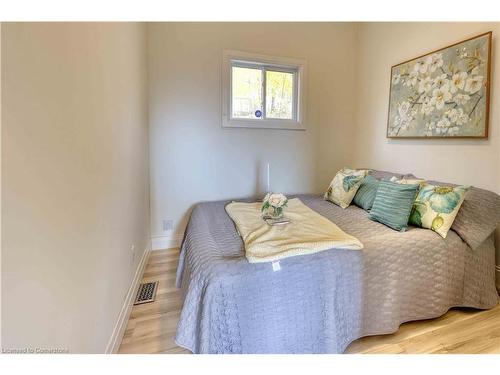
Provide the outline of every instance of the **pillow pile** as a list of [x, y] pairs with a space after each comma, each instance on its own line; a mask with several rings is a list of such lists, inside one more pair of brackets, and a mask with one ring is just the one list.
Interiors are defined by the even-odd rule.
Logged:
[[331, 182], [327, 191], [324, 196], [324, 199], [336, 204], [345, 209], [349, 206], [360, 186], [364, 178], [369, 171], [367, 170], [355, 170], [347, 168], [342, 168], [335, 176]]
[[453, 187], [449, 186], [428, 184], [426, 180], [412, 177], [404, 177], [398, 178], [394, 176], [387, 180], [380, 180], [368, 174], [370, 170], [355, 170], [347, 168], [343, 168], [336, 174], [324, 196], [325, 199], [338, 205], [345, 209], [350, 205], [351, 201], [364, 210], [370, 211], [369, 218], [384, 224], [398, 231], [405, 231], [409, 224], [419, 227], [433, 230], [445, 239], [458, 213], [470, 186], [459, 186]]

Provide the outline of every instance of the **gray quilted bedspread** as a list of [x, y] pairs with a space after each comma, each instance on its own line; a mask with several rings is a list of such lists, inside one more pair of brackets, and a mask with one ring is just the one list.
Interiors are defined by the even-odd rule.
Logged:
[[271, 263], [250, 263], [245, 259], [243, 244], [224, 208], [226, 202], [201, 203], [194, 208], [184, 238], [177, 274], [177, 286], [181, 287], [184, 301], [176, 336], [177, 344], [195, 353], [342, 353], [353, 340], [368, 335], [393, 333], [402, 322], [438, 317], [454, 306], [464, 306], [482, 309], [493, 308], [497, 302], [495, 283], [493, 239], [491, 235], [473, 250], [452, 230], [445, 240], [430, 230], [411, 228], [402, 234], [369, 219], [366, 212], [354, 205], [344, 210], [318, 196], [304, 195], [298, 197], [307, 205], [329, 219], [346, 232], [358, 238], [365, 245], [362, 251], [334, 249], [311, 255], [288, 258], [280, 262], [280, 270], [274, 271]]

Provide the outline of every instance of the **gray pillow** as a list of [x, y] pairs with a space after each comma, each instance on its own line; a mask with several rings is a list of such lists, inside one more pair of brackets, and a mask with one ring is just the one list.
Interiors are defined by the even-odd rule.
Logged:
[[463, 203], [451, 227], [473, 250], [479, 246], [487, 239], [500, 223], [500, 196], [490, 191], [485, 190], [473, 187], [466, 195]]

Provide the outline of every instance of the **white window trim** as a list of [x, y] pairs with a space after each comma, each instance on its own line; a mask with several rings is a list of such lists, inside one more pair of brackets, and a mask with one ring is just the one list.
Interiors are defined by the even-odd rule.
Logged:
[[[254, 128], [300, 130], [306, 130], [305, 118], [306, 114], [306, 104], [307, 70], [306, 60], [264, 55], [232, 50], [223, 50], [222, 75], [222, 127], [229, 128]], [[280, 67], [286, 70], [293, 70], [297, 72], [295, 85], [295, 89], [297, 96], [297, 103], [294, 102], [294, 112], [296, 120], [276, 119], [235, 119], [231, 118], [231, 62], [235, 60], [241, 60], [247, 62], [264, 65], [268, 64], [274, 67]]]

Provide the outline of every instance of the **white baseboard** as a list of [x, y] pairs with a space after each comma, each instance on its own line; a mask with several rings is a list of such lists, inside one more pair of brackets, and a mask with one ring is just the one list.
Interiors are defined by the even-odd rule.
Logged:
[[151, 243], [152, 241], [152, 250], [160, 250], [178, 247], [180, 247], [183, 238], [183, 234], [171, 234], [173, 235], [157, 236], [152, 236]]
[[126, 296], [121, 310], [109, 341], [106, 348], [105, 353], [110, 354], [117, 353], [121, 343], [128, 321], [132, 308], [134, 299], [136, 295], [151, 251], [151, 247], [149, 243], [144, 252], [138, 265], [133, 279]]

